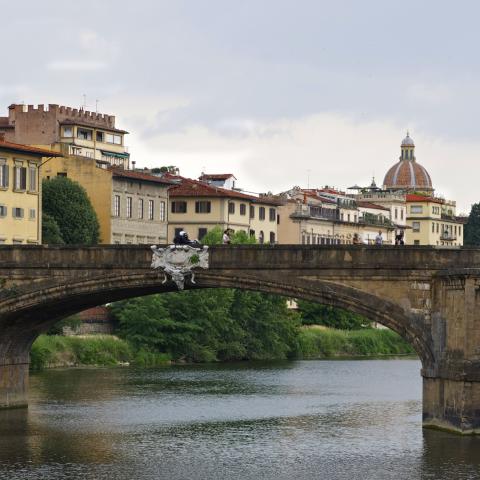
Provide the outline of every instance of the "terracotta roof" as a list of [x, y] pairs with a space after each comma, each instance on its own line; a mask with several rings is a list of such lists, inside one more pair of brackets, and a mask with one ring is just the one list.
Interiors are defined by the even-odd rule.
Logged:
[[61, 153], [55, 152], [51, 150], [20, 144], [15, 143], [6, 141], [0, 139], [0, 150], [7, 150], [25, 153], [42, 157], [60, 157], [64, 156]]
[[82, 119], [82, 121], [70, 120], [71, 119], [66, 119], [59, 122], [60, 125], [77, 125], [83, 127], [92, 128], [119, 133], [127, 134], [130, 132], [123, 130], [109, 127], [104, 125], [100, 125], [93, 122], [92, 123], [86, 122]]
[[231, 177], [236, 178], [233, 174], [202, 174], [199, 178], [199, 180], [225, 180]]
[[356, 202], [359, 207], [384, 210], [389, 211], [391, 210], [387, 208], [370, 202], [360, 201], [358, 201]]
[[388, 189], [391, 188], [401, 188], [420, 189], [424, 188], [429, 190], [433, 190], [431, 178], [425, 168], [417, 162], [413, 160], [400, 160], [388, 170], [383, 182], [384, 188]]
[[15, 127], [9, 123], [9, 117], [0, 117], [0, 128], [10, 128], [14, 129]]
[[113, 177], [134, 179], [135, 180], [140, 180], [147, 181], [169, 185], [173, 185], [176, 183], [169, 179], [164, 178], [164, 176], [160, 177], [145, 173], [144, 173], [112, 167], [108, 170], [111, 170], [113, 174]]
[[407, 194], [406, 197], [406, 201], [409, 202], [430, 202], [442, 204], [445, 202], [443, 200], [438, 198], [421, 195], [415, 194]]
[[170, 173], [169, 177], [180, 179], [181, 184], [173, 187], [170, 190], [170, 197], [210, 197], [231, 198], [242, 199], [257, 203], [279, 206], [282, 202], [276, 200], [244, 194], [238, 191], [226, 189], [212, 185], [203, 182], [172, 175]]

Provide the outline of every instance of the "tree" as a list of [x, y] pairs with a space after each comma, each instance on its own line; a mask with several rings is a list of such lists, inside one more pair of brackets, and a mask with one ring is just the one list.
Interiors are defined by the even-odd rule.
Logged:
[[59, 226], [53, 217], [47, 213], [43, 212], [42, 217], [42, 242], [45, 244], [53, 245], [57, 244], [61, 245], [65, 243], [62, 237]]
[[349, 330], [354, 330], [369, 326], [371, 322], [366, 318], [360, 315], [342, 309], [302, 300], [298, 300], [297, 303], [300, 313], [302, 324], [308, 325], [316, 324], [338, 329]]
[[473, 246], [480, 245], [480, 203], [475, 203], [477, 204], [473, 204], [469, 215], [467, 223], [464, 228], [464, 245], [468, 245]]
[[[43, 212], [54, 219], [60, 231], [60, 236], [66, 244], [96, 244], [99, 240], [99, 225], [97, 217], [86, 192], [82, 186], [75, 182], [65, 177], [57, 177], [50, 180], [44, 179], [42, 185], [43, 192], [42, 197], [42, 204]], [[47, 219], [47, 226], [54, 229], [51, 222]], [[59, 236], [54, 236], [57, 240]]]

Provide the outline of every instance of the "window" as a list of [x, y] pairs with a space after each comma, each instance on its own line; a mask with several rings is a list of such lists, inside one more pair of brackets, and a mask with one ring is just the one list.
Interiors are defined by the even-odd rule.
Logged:
[[57, 177], [67, 177], [67, 173], [65, 172], [58, 172], [57, 175]]
[[423, 206], [421, 205], [412, 205], [410, 208], [410, 213], [413, 214], [422, 214], [423, 212]]
[[347, 216], [347, 221], [350, 222], [350, 213], [348, 213]]
[[149, 200], [148, 203], [148, 219], [150, 220], [154, 220], [154, 202], [153, 200]]
[[174, 213], [187, 213], [187, 202], [185, 201], [173, 201], [171, 204], [171, 212]]
[[357, 222], [357, 216], [355, 213], [354, 218], [354, 222]]
[[435, 233], [435, 223], [432, 223], [432, 233]]
[[461, 230], [461, 226], [459, 226], [458, 229], [458, 234], [461, 235], [462, 234]]
[[[260, 244], [263, 244], [264, 242], [264, 232], [262, 231], [260, 231], [259, 235], [259, 239], [258, 239]], [[262, 208], [261, 206], [260, 208]]]
[[231, 214], [235, 214], [235, 203], [231, 202], [229, 202], [228, 207], [228, 213]]
[[14, 184], [15, 190], [26, 190], [26, 182], [27, 170], [25, 167], [19, 166], [15, 166], [14, 169]]
[[7, 207], [4, 205], [0, 205], [0, 217], [6, 217], [7, 215]]
[[37, 170], [36, 166], [30, 164], [29, 169], [29, 189], [27, 189], [31, 192], [36, 192], [37, 190]]
[[106, 141], [106, 143], [110, 143], [120, 145], [122, 144], [122, 136], [120, 135], [112, 134], [108, 133], [105, 135]]
[[254, 206], [250, 206], [250, 219], [254, 219], [255, 217], [255, 208]]
[[5, 160], [1, 159], [0, 160], [0, 188], [7, 188], [9, 184], [9, 177], [8, 179], [9, 173], [9, 168]]
[[438, 235], [439, 231], [439, 223], [437, 223], [436, 226], [436, 232]]
[[[414, 240], [414, 245], [420, 245], [420, 240]], [[443, 245], [443, 242], [442, 243]]]
[[250, 230], [249, 234], [251, 237], [255, 237], [255, 230]]
[[402, 221], [404, 218], [404, 210], [403, 207], [400, 211], [400, 217]]
[[29, 219], [31, 220], [35, 220], [36, 216], [36, 210], [34, 209], [29, 209]]
[[22, 208], [13, 208], [12, 210], [12, 214], [14, 218], [23, 218], [24, 216], [24, 209]]
[[115, 195], [114, 198], [114, 216], [116, 217], [120, 217], [120, 209], [121, 205], [120, 200], [120, 195]]
[[398, 208], [395, 208], [394, 213], [394, 218], [397, 219], [398, 217]]
[[164, 201], [161, 201], [160, 204], [159, 218], [161, 222], [165, 222], [166, 218], [166, 205]]
[[265, 220], [265, 208], [263, 207], [259, 207], [259, 220]]
[[413, 223], [412, 221], [412, 228], [413, 232], [420, 232], [420, 222], [418, 222], [414, 221]]
[[198, 231], [198, 240], [202, 240], [203, 238], [207, 233], [207, 228], [199, 228]]
[[276, 219], [276, 212], [275, 208], [270, 208], [269, 211], [269, 220], [274, 222]]
[[96, 133], [96, 141], [100, 142], [104, 142], [104, 132], [98, 131]]
[[211, 211], [211, 202], [209, 201], [196, 201], [195, 204], [195, 213], [210, 213]]
[[127, 205], [126, 203], [127, 210], [126, 214], [127, 218], [132, 218], [132, 204], [133, 202], [132, 197], [127, 197]]
[[270, 244], [275, 244], [275, 234], [274, 232], [270, 232], [270, 238], [269, 240]]
[[73, 137], [73, 127], [69, 126], [64, 126], [63, 129], [63, 137], [65, 137], [69, 138]]
[[240, 206], [240, 215], [245, 216], [246, 214], [246, 205], [243, 203], [241, 203]]
[[143, 219], [144, 217], [144, 201], [141, 197], [138, 201], [138, 217], [139, 219]]
[[78, 128], [77, 131], [77, 136], [79, 139], [86, 140], [92, 140], [93, 131], [88, 129], [80, 128]]

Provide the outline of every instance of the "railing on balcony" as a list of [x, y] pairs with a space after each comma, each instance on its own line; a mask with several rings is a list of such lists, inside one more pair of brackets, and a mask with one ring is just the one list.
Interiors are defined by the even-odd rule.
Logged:
[[440, 234], [440, 240], [445, 241], [455, 241], [457, 240], [457, 236], [449, 231], [445, 231]]
[[291, 214], [292, 217], [297, 218], [306, 218], [310, 217], [314, 218], [330, 220], [336, 220], [339, 215], [338, 209], [326, 208], [319, 206], [313, 206], [301, 204], [296, 207], [296, 211]]

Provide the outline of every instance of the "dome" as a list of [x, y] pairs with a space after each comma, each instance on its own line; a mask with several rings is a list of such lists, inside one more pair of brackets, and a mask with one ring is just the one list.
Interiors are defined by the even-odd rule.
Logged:
[[414, 154], [415, 146], [412, 139], [407, 131], [407, 135], [403, 140], [401, 146], [401, 154], [399, 162], [394, 165], [390, 168], [385, 176], [383, 184], [385, 189], [400, 190], [409, 190], [434, 191], [430, 176], [424, 167], [417, 162]]
[[384, 179], [384, 189], [400, 189], [423, 190], [433, 190], [431, 179], [426, 169], [414, 160], [401, 160], [389, 169]]
[[415, 146], [414, 143], [413, 139], [410, 137], [408, 131], [406, 136], [402, 141], [401, 146]]

